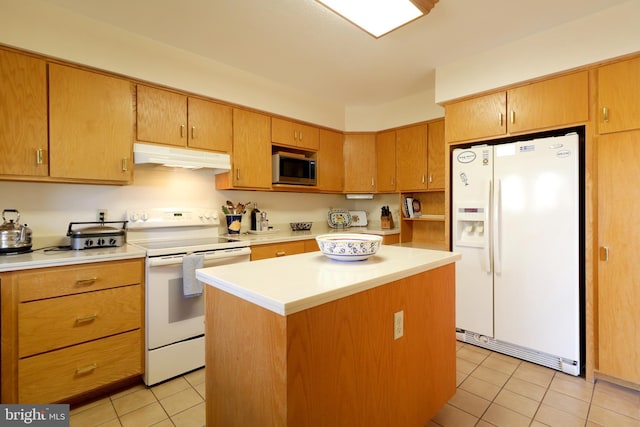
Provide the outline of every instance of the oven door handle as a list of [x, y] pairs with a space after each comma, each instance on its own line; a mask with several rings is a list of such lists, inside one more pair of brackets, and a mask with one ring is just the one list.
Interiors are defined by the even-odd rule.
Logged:
[[251, 249], [248, 247], [241, 248], [234, 248], [216, 251], [210, 253], [206, 253], [204, 258], [205, 262], [211, 260], [221, 260], [226, 258], [230, 258], [242, 256], [247, 256], [251, 254]]
[[[205, 262], [213, 260], [222, 260], [226, 258], [232, 258], [242, 256], [249, 256], [251, 253], [251, 249], [247, 246], [242, 248], [235, 248], [227, 249], [206, 253], [204, 258]], [[152, 257], [148, 259], [148, 263], [149, 267], [163, 266], [181, 264], [182, 262], [183, 255], [176, 255], [172, 256]]]

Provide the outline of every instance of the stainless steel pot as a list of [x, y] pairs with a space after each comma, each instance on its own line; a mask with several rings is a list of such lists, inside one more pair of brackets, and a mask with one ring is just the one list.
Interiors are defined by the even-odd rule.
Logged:
[[[24, 252], [31, 250], [32, 244], [32, 231], [26, 224], [20, 225], [20, 214], [18, 210], [14, 209], [5, 209], [2, 213], [3, 224], [0, 227], [0, 254], [8, 254]], [[7, 220], [5, 215], [8, 213], [14, 213], [17, 218]]]

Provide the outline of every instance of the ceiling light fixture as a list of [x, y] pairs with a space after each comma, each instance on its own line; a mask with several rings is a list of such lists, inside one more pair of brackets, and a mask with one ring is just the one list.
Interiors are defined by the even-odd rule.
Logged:
[[429, 13], [429, 12], [439, 0], [316, 0], [337, 14], [356, 25], [376, 38], [383, 36], [393, 30]]

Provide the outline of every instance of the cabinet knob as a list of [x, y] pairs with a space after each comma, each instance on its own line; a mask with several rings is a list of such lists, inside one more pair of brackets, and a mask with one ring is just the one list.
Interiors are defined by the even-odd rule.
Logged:
[[76, 375], [80, 375], [87, 374], [93, 371], [97, 368], [97, 364], [95, 363], [82, 367], [78, 367], [76, 370]]
[[93, 321], [97, 318], [97, 314], [93, 314], [81, 317], [76, 318], [76, 323], [78, 324], [85, 323]]
[[510, 114], [510, 120], [511, 124], [514, 124], [515, 122], [515, 112], [513, 109]]
[[432, 173], [429, 173], [429, 183], [432, 183], [433, 181], [433, 177]]
[[196, 130], [195, 126], [192, 126], [191, 129], [191, 139], [195, 139], [196, 137], [195, 132], [195, 128]]
[[275, 254], [276, 257], [281, 257], [286, 255], [286, 251], [277, 251]]
[[97, 281], [97, 277], [90, 277], [92, 278], [82, 279], [76, 280], [76, 285], [81, 286], [87, 286], [92, 284], [96, 282]]
[[603, 121], [604, 123], [608, 123], [609, 121], [609, 110], [607, 107], [603, 107], [602, 111], [603, 115]]
[[239, 181], [240, 179], [240, 175], [239, 168], [236, 168], [236, 180]]
[[123, 158], [122, 160], [122, 164], [121, 168], [123, 172], [129, 171], [128, 170], [128, 160], [127, 158]]
[[42, 165], [43, 163], [43, 149], [37, 149], [36, 152], [36, 164], [38, 165]]
[[503, 113], [499, 113], [498, 115], [499, 121], [500, 126], [503, 126], [504, 122], [504, 117]]
[[183, 138], [184, 138], [184, 135], [185, 125], [180, 125], [180, 137]]

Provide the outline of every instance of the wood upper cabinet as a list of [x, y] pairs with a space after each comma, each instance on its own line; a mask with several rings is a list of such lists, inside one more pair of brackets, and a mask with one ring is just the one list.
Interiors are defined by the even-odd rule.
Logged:
[[640, 188], [637, 184], [637, 161], [640, 157], [640, 130], [600, 135], [597, 142], [598, 152], [598, 232], [597, 243], [600, 247], [600, 260], [598, 266], [598, 310], [598, 364], [597, 368], [600, 372], [640, 385], [640, 354], [636, 337], [640, 335], [640, 317], [638, 309], [640, 305], [640, 265], [637, 261], [637, 256], [640, 251], [640, 225], [637, 220], [640, 215]]
[[315, 127], [292, 121], [273, 117], [271, 127], [272, 137], [271, 135], [272, 142], [276, 145], [282, 145], [307, 150], [317, 151], [319, 147], [319, 129]]
[[133, 129], [133, 85], [130, 81], [56, 64], [49, 64], [49, 75], [50, 177], [55, 178], [106, 181], [117, 183], [126, 183], [131, 182]]
[[629, 60], [623, 61], [600, 67], [597, 72], [598, 90], [598, 110], [597, 114], [598, 128], [600, 134], [640, 128], [640, 57]]
[[427, 150], [428, 146], [427, 135], [427, 124], [418, 125], [399, 129], [396, 131], [397, 163], [397, 186], [399, 191], [420, 190], [428, 190]]
[[505, 118], [506, 110], [506, 92], [499, 92], [452, 103], [445, 106], [445, 130], [447, 141], [460, 141], [493, 137], [506, 134], [506, 122]]
[[589, 90], [588, 71], [583, 71], [537, 82], [503, 91], [445, 105], [446, 129], [446, 139], [450, 142], [489, 138], [503, 135], [527, 132], [534, 130], [589, 121]]
[[433, 190], [440, 189], [444, 190], [445, 186], [445, 126], [445, 119], [428, 123], [427, 131], [428, 135], [427, 139], [428, 143], [428, 148], [427, 152], [428, 158], [428, 164], [427, 168], [428, 174], [428, 189]]
[[355, 133], [351, 134], [346, 134], [344, 140], [344, 167], [345, 177], [344, 192], [367, 193], [376, 191], [376, 141], [375, 134], [371, 133]]
[[0, 50], [0, 175], [48, 176], [48, 165], [47, 102], [47, 74], [46, 63], [42, 60], [17, 53]]
[[323, 191], [342, 192], [343, 188], [344, 174], [343, 141], [343, 134], [338, 132], [321, 129], [319, 131], [319, 148], [317, 154], [317, 169], [318, 177], [317, 188]]
[[146, 86], [137, 85], [137, 140], [168, 145], [195, 148], [223, 152], [231, 152], [232, 140], [232, 107], [166, 90]]
[[377, 176], [377, 192], [394, 192], [396, 189], [396, 130], [381, 132], [376, 135]]
[[576, 73], [549, 79], [528, 85], [510, 89], [507, 93], [509, 120], [507, 126], [510, 133], [516, 133], [549, 127], [588, 121], [589, 117], [589, 86], [588, 71]]
[[216, 175], [216, 188], [221, 189], [244, 188], [270, 189], [272, 180], [271, 167], [271, 118], [266, 115], [242, 109], [233, 108], [233, 143], [232, 166], [231, 172]]

